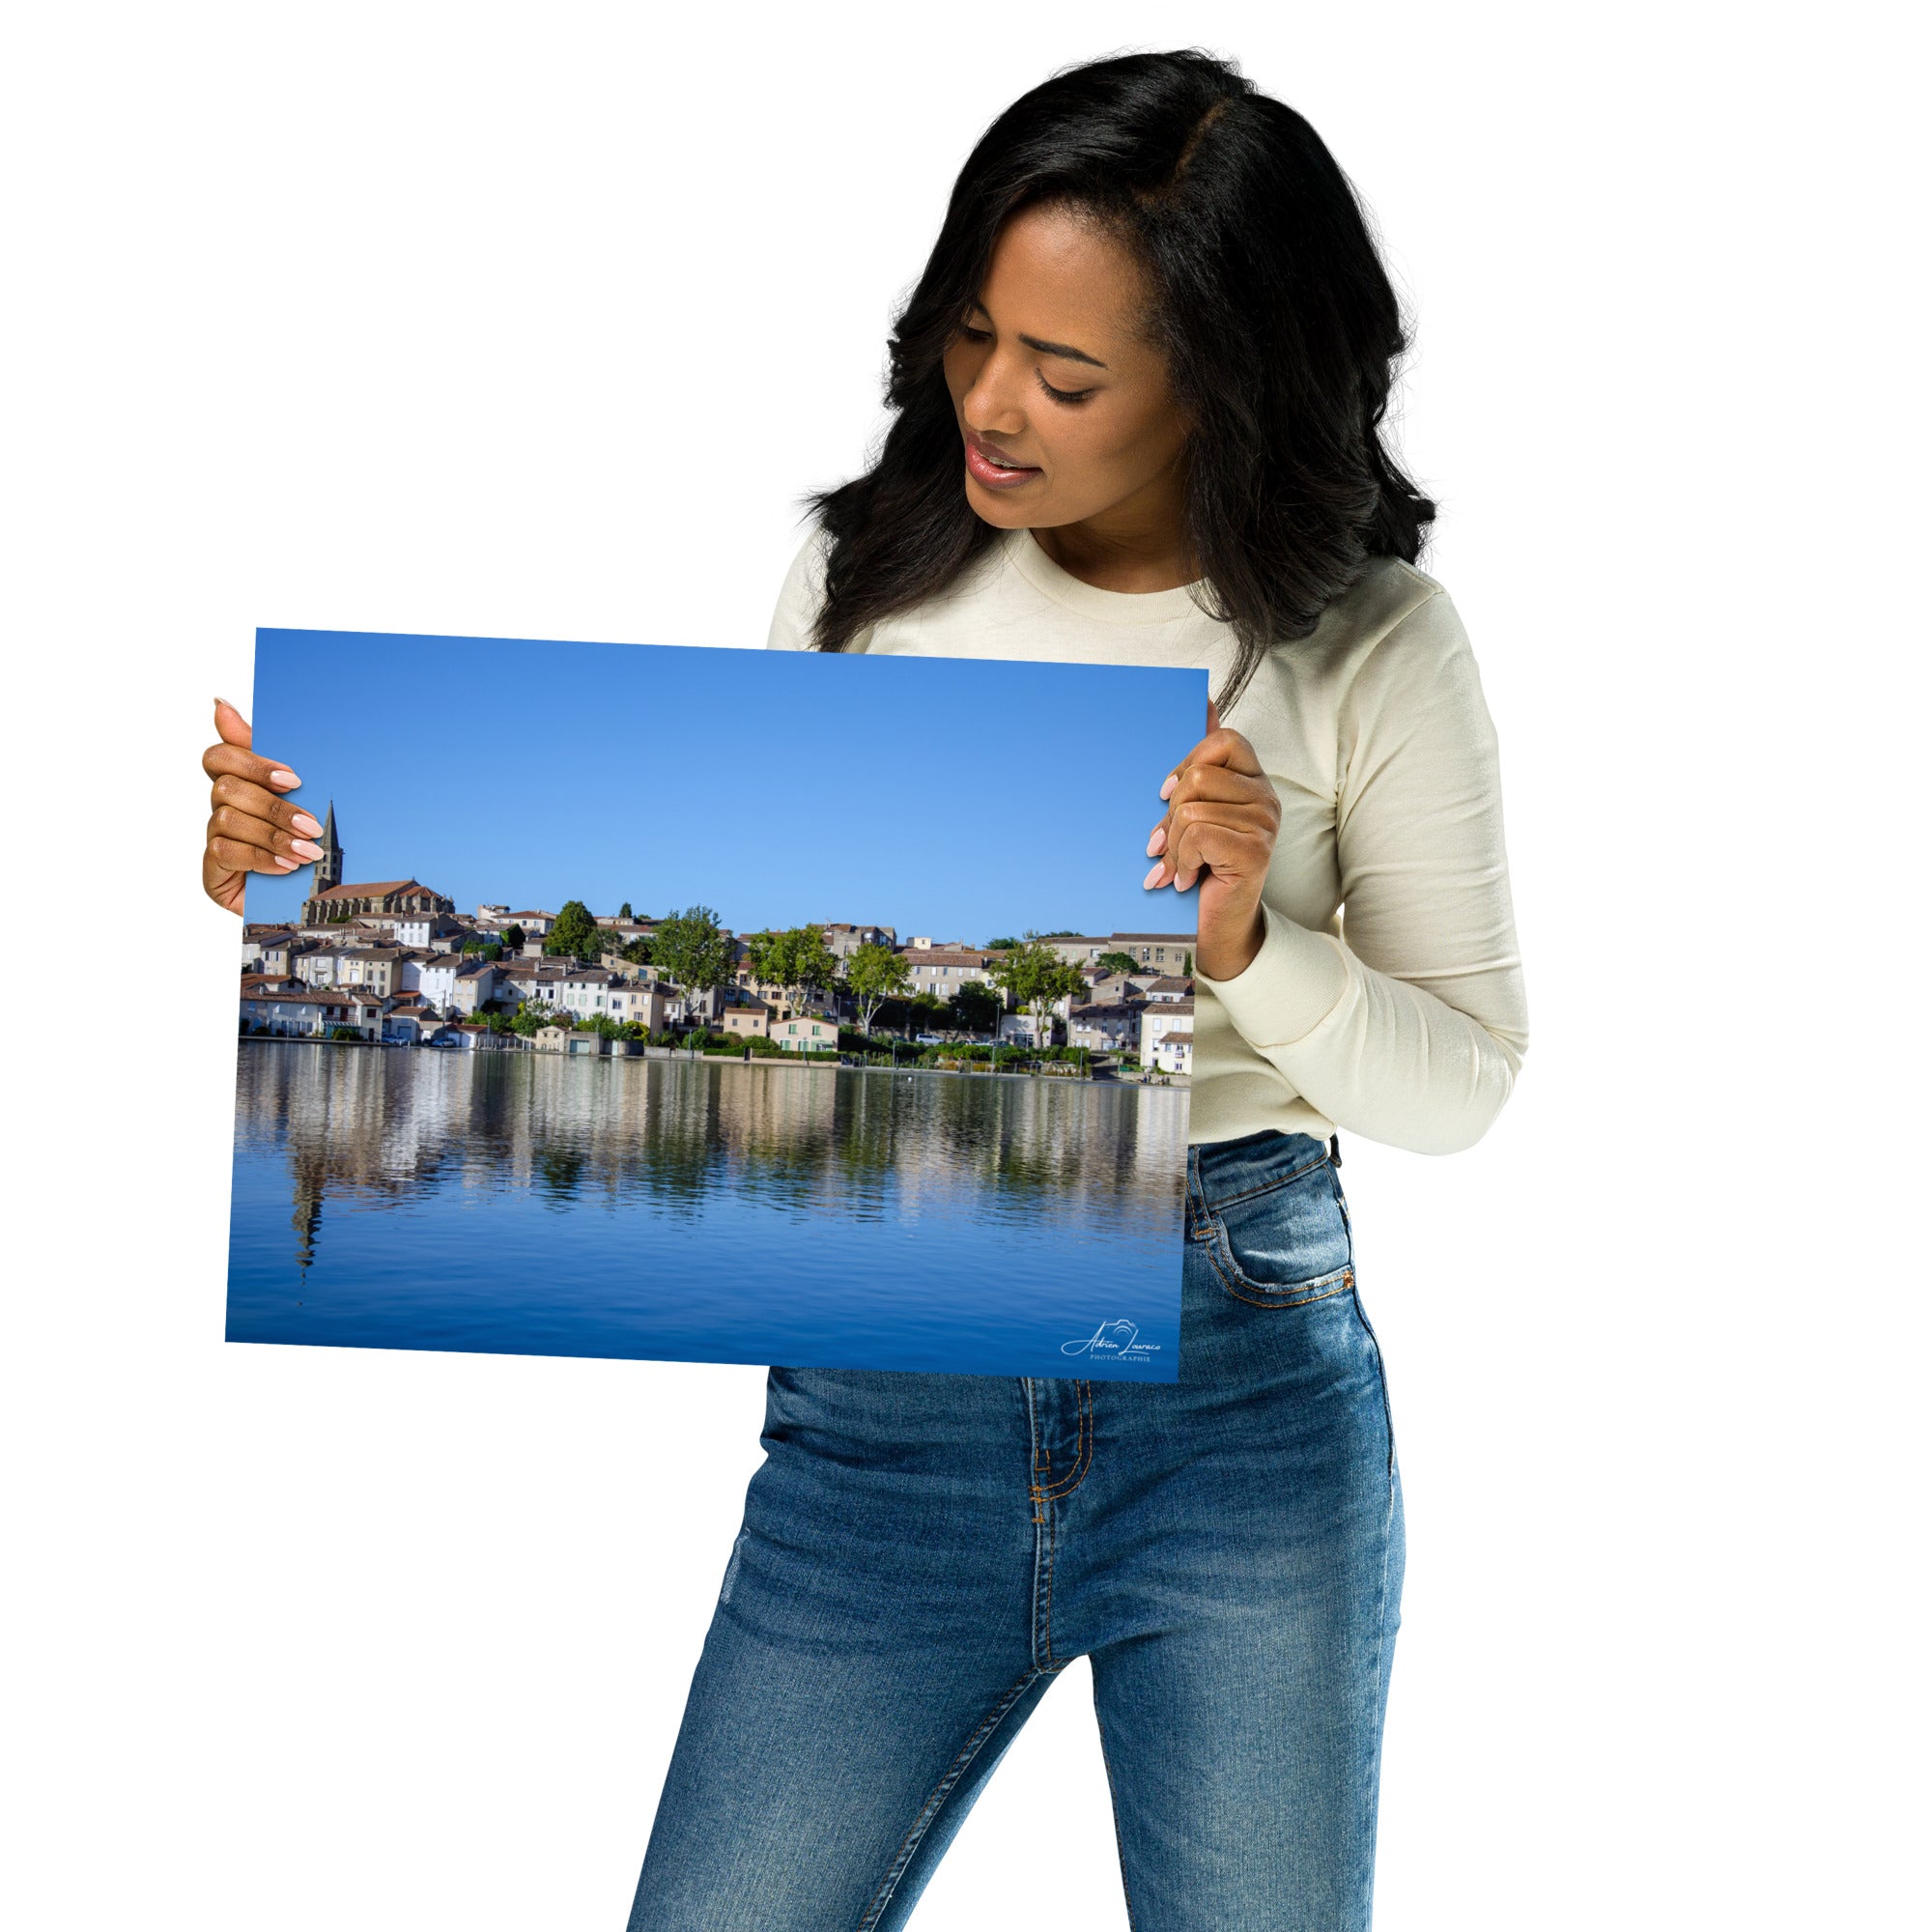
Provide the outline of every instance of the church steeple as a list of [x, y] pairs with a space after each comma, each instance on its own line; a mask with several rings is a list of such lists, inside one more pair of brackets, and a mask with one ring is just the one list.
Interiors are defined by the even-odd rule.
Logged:
[[311, 892], [317, 895], [343, 883], [344, 854], [337, 836], [333, 804], [331, 798], [320, 841], [324, 856], [315, 864]]

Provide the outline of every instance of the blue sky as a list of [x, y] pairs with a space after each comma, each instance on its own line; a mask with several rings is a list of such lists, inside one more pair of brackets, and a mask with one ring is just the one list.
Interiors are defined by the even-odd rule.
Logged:
[[[1204, 732], [1208, 675], [1201, 670], [737, 649], [261, 629], [256, 635], [254, 746], [299, 774], [298, 799], [320, 821], [333, 798], [349, 881], [414, 877], [469, 912], [486, 901], [554, 910], [576, 897], [601, 915], [628, 900], [640, 917], [703, 902], [734, 929], [849, 920], [972, 945], [1028, 929], [1193, 931], [1197, 894], [1143, 890], [1146, 838], [1162, 814], [1160, 781]], [[311, 888], [311, 867], [279, 878], [250, 874], [247, 918], [291, 918]]]

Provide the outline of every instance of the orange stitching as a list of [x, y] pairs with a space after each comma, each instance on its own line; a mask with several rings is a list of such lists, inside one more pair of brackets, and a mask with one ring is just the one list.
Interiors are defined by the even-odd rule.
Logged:
[[1354, 1286], [1354, 1274], [1352, 1264], [1345, 1265], [1337, 1282], [1320, 1293], [1296, 1294], [1293, 1298], [1279, 1295], [1261, 1296], [1243, 1292], [1245, 1288], [1264, 1288], [1264, 1284], [1249, 1283], [1244, 1276], [1232, 1275], [1214, 1247], [1208, 1249], [1209, 1258], [1228, 1292], [1250, 1305], [1278, 1308], [1300, 1306], [1346, 1291]]
[[1079, 1384], [1078, 1434], [1076, 1439], [1076, 1454], [1068, 1476], [1061, 1478], [1059, 1484], [1050, 1484], [1046, 1492], [1047, 1496], [1055, 1498], [1069, 1493], [1083, 1481], [1092, 1460], [1092, 1383], [1083, 1379]]

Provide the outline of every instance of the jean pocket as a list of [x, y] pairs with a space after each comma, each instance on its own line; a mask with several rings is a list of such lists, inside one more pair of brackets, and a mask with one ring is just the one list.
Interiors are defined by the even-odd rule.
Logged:
[[1215, 1205], [1208, 1213], [1208, 1249], [1227, 1292], [1247, 1302], [1271, 1307], [1294, 1306], [1353, 1289], [1354, 1273], [1351, 1232], [1331, 1163], [1324, 1159], [1292, 1178]]

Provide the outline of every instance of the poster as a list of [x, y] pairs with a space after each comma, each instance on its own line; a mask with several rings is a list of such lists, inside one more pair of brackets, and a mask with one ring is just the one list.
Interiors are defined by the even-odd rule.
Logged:
[[226, 1339], [235, 1343], [434, 1350], [1168, 1381], [1178, 1377], [1196, 895], [1143, 888], [1162, 780], [1203, 734], [1208, 677], [1195, 669], [267, 629], [257, 633], [253, 742], [300, 777], [294, 798], [325, 825], [323, 860], [284, 877], [250, 875], [242, 951]]

